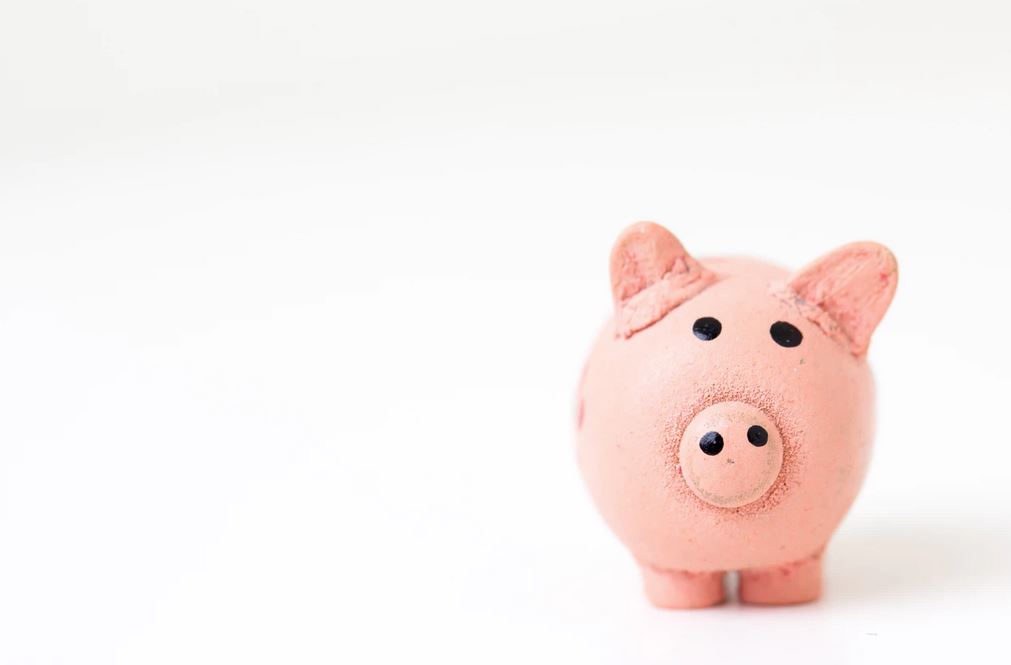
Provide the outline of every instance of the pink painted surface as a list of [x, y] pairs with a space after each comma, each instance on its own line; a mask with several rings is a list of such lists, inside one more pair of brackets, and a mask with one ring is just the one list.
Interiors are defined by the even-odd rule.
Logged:
[[[700, 607], [722, 601], [722, 572], [741, 570], [741, 600], [766, 604], [802, 602], [819, 596], [821, 553], [857, 494], [867, 467], [873, 432], [873, 386], [865, 355], [870, 336], [890, 303], [897, 281], [896, 263], [886, 248], [870, 242], [844, 246], [793, 275], [776, 267], [746, 259], [694, 260], [668, 230], [643, 222], [623, 233], [612, 255], [612, 284], [616, 313], [599, 336], [587, 362], [579, 392], [577, 451], [580, 466], [593, 498], [608, 524], [641, 564], [648, 598], [661, 607]], [[773, 322], [791, 323], [803, 335], [799, 346], [781, 346], [769, 332]], [[696, 320], [712, 316], [722, 325], [718, 335], [706, 341], [692, 333]], [[708, 454], [700, 441], [709, 436]]]

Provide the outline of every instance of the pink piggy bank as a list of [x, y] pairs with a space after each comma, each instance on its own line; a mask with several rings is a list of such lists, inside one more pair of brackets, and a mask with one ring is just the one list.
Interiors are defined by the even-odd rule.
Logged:
[[660, 607], [705, 607], [724, 601], [724, 573], [739, 570], [739, 597], [746, 603], [785, 604], [815, 600], [821, 593], [821, 560], [828, 540], [854, 500], [866, 472], [873, 433], [873, 383], [865, 357], [870, 337], [891, 302], [898, 279], [894, 256], [880, 244], [862, 242], [842, 247], [793, 274], [756, 260], [736, 258], [693, 259], [669, 230], [648, 222], [627, 229], [616, 242], [610, 265], [615, 314], [598, 338], [586, 364], [578, 395], [577, 455], [585, 481], [603, 517], [639, 563], [648, 600]]

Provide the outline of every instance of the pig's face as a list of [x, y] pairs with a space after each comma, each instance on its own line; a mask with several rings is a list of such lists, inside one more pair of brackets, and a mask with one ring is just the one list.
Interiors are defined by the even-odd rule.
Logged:
[[813, 550], [823, 543], [854, 498], [862, 477], [870, 441], [872, 388], [864, 357], [870, 335], [890, 302], [896, 283], [894, 258], [881, 246], [863, 242], [842, 248], [793, 275], [755, 261], [722, 259], [700, 262], [689, 257], [671, 233], [653, 224], [635, 225], [620, 238], [612, 256], [612, 280], [616, 309], [614, 326], [604, 332], [589, 361], [580, 394], [580, 461], [592, 493], [609, 523], [641, 559], [662, 565], [664, 556], [679, 556], [678, 566], [693, 569], [734, 563], [720, 558], [742, 550], [761, 560], [773, 560], [788, 544]]

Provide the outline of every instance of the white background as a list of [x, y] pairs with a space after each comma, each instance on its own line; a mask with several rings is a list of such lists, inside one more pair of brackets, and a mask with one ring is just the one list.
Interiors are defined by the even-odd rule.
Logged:
[[[1011, 594], [1011, 362], [1008, 293], [1011, 162], [1011, 10], [1005, 2], [512, 2], [104, 1], [6, 0], [0, 7], [0, 663], [193, 663], [522, 662], [661, 663], [1007, 662]], [[598, 518], [578, 477], [572, 453], [573, 396], [581, 362], [610, 305], [606, 259], [617, 232], [639, 218], [663, 222], [697, 255], [754, 254], [793, 268], [852, 239], [889, 244], [901, 263], [899, 292], [871, 347], [880, 390], [877, 450], [867, 485], [829, 551], [826, 595], [815, 605], [783, 609], [724, 607], [698, 612], [662, 612], [645, 604], [634, 565]]]

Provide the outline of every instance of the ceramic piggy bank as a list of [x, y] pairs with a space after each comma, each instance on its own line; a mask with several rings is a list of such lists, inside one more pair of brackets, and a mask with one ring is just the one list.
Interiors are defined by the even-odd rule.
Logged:
[[639, 223], [621, 234], [609, 260], [615, 314], [598, 338], [585, 367], [578, 394], [577, 451], [581, 471], [603, 517], [641, 566], [647, 598], [660, 607], [704, 607], [724, 600], [724, 573], [739, 570], [739, 600], [759, 604], [786, 604], [814, 600], [821, 592], [821, 563], [826, 544], [856, 496], [867, 467], [873, 432], [873, 382], [865, 357], [871, 336], [892, 300], [897, 281], [897, 265], [891, 253], [878, 243], [862, 242], [841, 247], [793, 274], [759, 261], [739, 258], [694, 259], [668, 230], [651, 223]]

